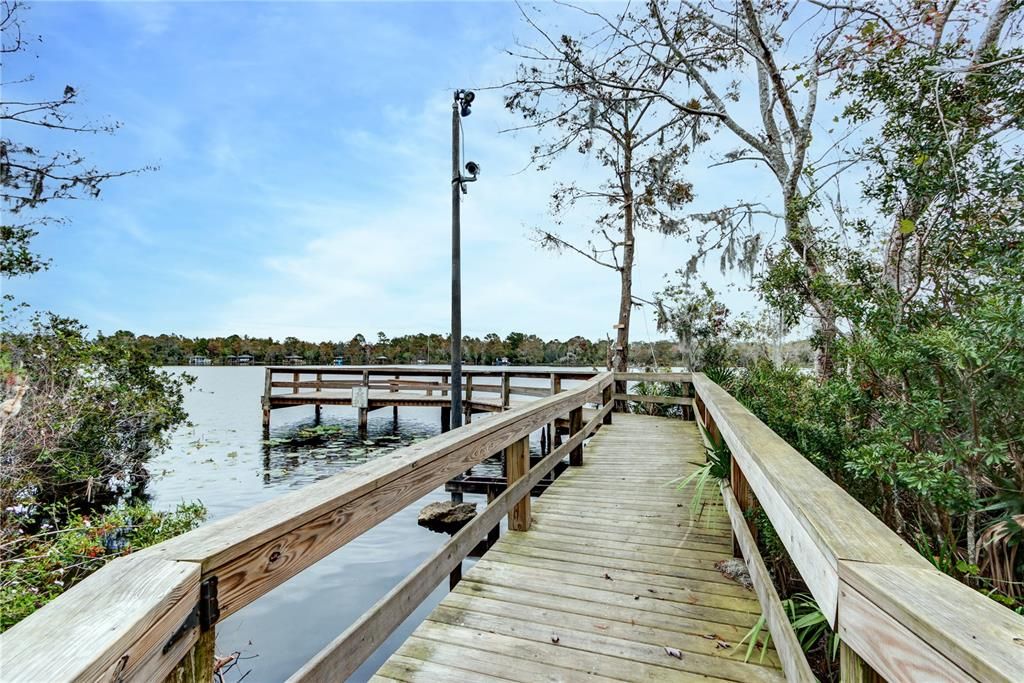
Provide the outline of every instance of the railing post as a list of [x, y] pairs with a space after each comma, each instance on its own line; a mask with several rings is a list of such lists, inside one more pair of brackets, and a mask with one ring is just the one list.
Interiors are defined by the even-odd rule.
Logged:
[[503, 411], [510, 407], [510, 400], [511, 378], [508, 372], [506, 371], [502, 374], [501, 395], [502, 411]]
[[[557, 420], [553, 420], [548, 426], [547, 431], [547, 452], [551, 452], [555, 446], [557, 431]], [[561, 392], [561, 377], [556, 373], [551, 373], [550, 377], [551, 387], [551, 395], [556, 395]]]
[[[314, 391], [318, 393], [322, 392], [322, 373], [317, 372], [315, 378], [315, 386]], [[315, 403], [315, 420], [318, 425], [320, 421], [322, 413], [322, 407], [320, 403]]]
[[857, 653], [845, 643], [840, 641], [840, 683], [885, 683], [885, 679], [875, 672], [867, 663], [863, 661]]
[[[611, 383], [602, 390], [602, 408], [612, 402], [613, 393]], [[610, 411], [603, 417], [603, 424], [608, 425], [612, 424], [612, 411]]]
[[[570, 411], [569, 418], [569, 435], [571, 437], [581, 431], [583, 427], [583, 412], [582, 405]], [[570, 466], [581, 466], [583, 463], [583, 446], [582, 443], [573, 448], [570, 453]]]
[[[626, 395], [627, 391], [627, 382], [620, 380], [613, 380], [614, 394]], [[614, 412], [628, 412], [628, 402], [623, 400], [616, 400], [615, 403]]]
[[169, 674], [164, 678], [164, 683], [207, 683], [214, 679], [215, 651], [215, 629], [212, 627], [205, 631], [200, 631], [198, 640]]
[[368, 419], [369, 387], [369, 371], [365, 369], [362, 373], [362, 386], [366, 387], [367, 401], [367, 408], [360, 407], [358, 410], [358, 428], [360, 433], [365, 433], [368, 426]]
[[[446, 385], [450, 383], [450, 374], [443, 374], [441, 377], [441, 384]], [[446, 398], [449, 394], [447, 389], [441, 388], [441, 396]]]
[[272, 380], [273, 372], [271, 368], [267, 367], [265, 371], [265, 385], [262, 403], [263, 414], [262, 415], [262, 424], [264, 433], [269, 433], [271, 408], [270, 399], [272, 391]]
[[471, 405], [473, 390], [473, 376], [467, 374], [464, 378], [465, 395], [464, 408], [464, 423], [469, 425], [472, 421], [472, 412]]
[[[507, 473], [507, 482], [510, 486], [516, 481], [526, 475], [530, 468], [529, 457], [529, 435], [505, 448], [505, 458]], [[508, 528], [512, 531], [528, 531], [531, 523], [530, 491], [527, 491], [521, 500], [516, 503], [508, 513]]]
[[297, 384], [300, 380], [300, 373], [294, 371], [293, 376], [293, 381], [295, 384], [293, 387], [292, 393], [299, 394], [299, 388]]

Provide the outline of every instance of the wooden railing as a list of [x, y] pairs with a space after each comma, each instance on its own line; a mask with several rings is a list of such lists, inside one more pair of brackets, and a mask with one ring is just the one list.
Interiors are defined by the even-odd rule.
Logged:
[[[693, 386], [691, 373], [673, 372], [615, 372], [616, 385], [614, 396], [616, 401], [663, 405], [688, 406], [692, 405]], [[669, 384], [680, 384], [683, 388], [684, 396], [674, 396], [655, 394], [628, 393], [628, 382], [635, 382]]]
[[[506, 451], [509, 487], [476, 518], [297, 675], [298, 680], [340, 680], [353, 671], [441, 580], [458, 567], [467, 552], [508, 514], [511, 529], [529, 528], [530, 489], [566, 454], [574, 465], [582, 462], [582, 441], [611, 417], [613, 374], [601, 373], [578, 386], [388, 454], [370, 462], [147, 549], [113, 561], [0, 636], [0, 677], [5, 681], [158, 681], [183, 666], [192, 668], [195, 681], [211, 679], [210, 667], [194, 661], [200, 648], [211, 649], [214, 623], [238, 610], [452, 478], [498, 452]], [[544, 426], [568, 416], [572, 429], [568, 440], [530, 470], [528, 455], [528, 437]], [[599, 411], [584, 425], [582, 415], [585, 403], [597, 403]]]
[[[732, 474], [730, 485], [723, 488], [734, 532], [745, 556], [754, 543], [746, 514], [757, 504], [762, 507], [825, 617], [841, 639], [841, 676], [843, 681], [1024, 681], [1024, 619], [934, 568], [929, 562], [733, 398], [700, 372], [692, 376], [695, 414], [714, 440], [720, 437], [731, 450]], [[810, 680], [810, 672], [797, 660], [803, 653], [784, 634], [789, 622], [780, 610], [767, 607], [765, 597], [774, 592], [762, 563], [746, 558], [789, 680]]]
[[[289, 404], [295, 405], [310, 404], [319, 406], [318, 399], [326, 403], [332, 402], [329, 394], [318, 395], [314, 392], [350, 391], [358, 387], [392, 393], [401, 392], [427, 398], [437, 397], [436, 405], [446, 404], [451, 389], [450, 372], [442, 368], [407, 366], [268, 366], [265, 370], [265, 382], [263, 398], [263, 426], [269, 427], [271, 409]], [[486, 368], [468, 367], [463, 372], [464, 406], [467, 420], [471, 420], [473, 410], [482, 406], [481, 401], [474, 402], [474, 395], [490, 399], [496, 395], [501, 399], [499, 405], [491, 401], [482, 407], [490, 410], [511, 407], [511, 396], [543, 397], [559, 393], [564, 380], [589, 381], [597, 372], [567, 368], [499, 367]], [[550, 386], [523, 385], [515, 383], [516, 379], [545, 379]], [[370, 402], [378, 407], [390, 399], [378, 396]], [[365, 426], [367, 407], [359, 411], [360, 426]], [[272, 401], [272, 397], [297, 400]], [[391, 403], [403, 403], [397, 395]], [[296, 396], [306, 389], [305, 396]]]
[[[211, 652], [214, 625], [455, 476], [492, 455], [505, 451], [509, 486], [472, 521], [291, 678], [295, 681], [338, 681], [351, 674], [447, 575], [457, 577], [464, 556], [508, 515], [511, 530], [530, 528], [530, 489], [567, 454], [572, 465], [582, 464], [584, 439], [612, 418], [613, 405], [649, 397], [627, 393], [630, 380], [687, 383], [694, 415], [712, 440], [722, 439], [731, 451], [732, 480], [721, 488], [739, 552], [745, 559], [788, 681], [812, 681], [811, 673], [759, 554], [749, 513], [756, 505], [763, 508], [828, 622], [842, 638], [842, 681], [1024, 681], [1024, 619], [933, 568], [908, 545], [721, 388], [699, 373], [601, 373], [574, 387], [414, 445], [158, 545], [115, 560], [0, 636], [0, 677], [5, 681], [159, 681], [170, 672], [191, 668], [195, 680], [209, 681], [210, 662], [196, 663], [200, 652]], [[528, 455], [530, 434], [562, 419], [570, 425], [569, 438], [530, 469]], [[600, 406], [584, 423], [587, 402]]]
[[[437, 371], [430, 372], [417, 369], [399, 368], [376, 370], [365, 370], [341, 368], [333, 369], [302, 370], [295, 367], [282, 368], [268, 367], [265, 372], [272, 377], [267, 386], [273, 389], [283, 388], [291, 389], [296, 393], [301, 389], [325, 390], [348, 389], [361, 386], [376, 390], [395, 391], [421, 391], [431, 394], [435, 391], [446, 395], [451, 389], [448, 373]], [[471, 383], [474, 392], [517, 395], [537, 397], [550, 395], [548, 388], [537, 386], [521, 386], [513, 383], [514, 378], [532, 378], [549, 379], [553, 376], [563, 379], [587, 380], [594, 376], [595, 372], [523, 373], [511, 369], [503, 371], [467, 371], [464, 375], [464, 382]], [[349, 376], [357, 379], [339, 380], [323, 379], [324, 376]], [[478, 382], [475, 378], [496, 378], [497, 382]], [[272, 379], [282, 374], [291, 375], [291, 379]], [[431, 377], [435, 380], [407, 379], [410, 377]], [[300, 379], [304, 375], [312, 375], [313, 379]]]

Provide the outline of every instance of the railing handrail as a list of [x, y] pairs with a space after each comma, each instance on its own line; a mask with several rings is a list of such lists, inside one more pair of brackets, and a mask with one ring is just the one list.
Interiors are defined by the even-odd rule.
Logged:
[[707, 410], [709, 426], [720, 434], [772, 524], [820, 608], [843, 642], [888, 681], [948, 680], [1019, 681], [1024, 668], [1024, 619], [935, 568], [895, 533], [725, 391], [701, 373], [693, 373], [698, 412]]
[[0, 636], [4, 681], [63, 680], [161, 680], [199, 639], [200, 594], [215, 589], [220, 617], [233, 613], [458, 474], [588, 402], [604, 402], [614, 378], [605, 371], [580, 385], [420, 442], [141, 551], [114, 560]]
[[[268, 365], [263, 368], [272, 373], [310, 374], [361, 375], [366, 372], [372, 375], [441, 376], [450, 374], [450, 370], [443, 366], [395, 365], [346, 365], [342, 366], [326, 365]], [[589, 380], [600, 372], [595, 369], [590, 370], [557, 366], [463, 366], [462, 376], [500, 377], [506, 375], [526, 378], [545, 379], [558, 374], [562, 379], [577, 380]]]

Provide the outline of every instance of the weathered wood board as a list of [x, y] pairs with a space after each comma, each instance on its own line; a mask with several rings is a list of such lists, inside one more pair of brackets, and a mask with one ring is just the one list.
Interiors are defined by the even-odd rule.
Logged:
[[[704, 453], [695, 424], [644, 416], [618, 414], [588, 442], [581, 466], [569, 468], [533, 505], [530, 531], [507, 534], [463, 576], [459, 584], [377, 674], [400, 680], [485, 680], [493, 676], [516, 681], [559, 680], [622, 680], [785, 681], [777, 654], [770, 649], [762, 664], [755, 655], [749, 663], [733, 649], [761, 613], [756, 595], [720, 575], [713, 562], [732, 556], [729, 526], [690, 519], [690, 490], [681, 491], [668, 483], [691, 470]], [[708, 488], [713, 517], [726, 520], [719, 491]]]

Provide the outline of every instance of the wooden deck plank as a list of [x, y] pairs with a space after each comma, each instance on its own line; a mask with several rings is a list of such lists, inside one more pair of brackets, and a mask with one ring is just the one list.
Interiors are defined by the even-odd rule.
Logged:
[[405, 657], [396, 653], [379, 670], [380, 674], [389, 678], [407, 683], [448, 683], [452, 681], [469, 680], [485, 682], [505, 682], [515, 680], [507, 678], [487, 675], [479, 672], [441, 664], [431, 661]]
[[710, 487], [702, 518], [691, 519], [692, 491], [682, 491], [667, 483], [692, 471], [704, 452], [695, 424], [655, 417], [618, 414], [588, 442], [581, 467], [571, 467], [534, 503], [530, 531], [508, 533], [464, 575], [462, 581], [425, 620], [380, 673], [401, 680], [427, 680], [447, 668], [474, 672], [464, 678], [506, 677], [515, 680], [784, 681], [776, 652], [769, 650], [763, 662], [745, 662], [736, 646], [761, 614], [756, 595], [722, 576], [714, 567], [715, 561], [732, 556], [730, 526], [718, 490]]
[[[730, 642], [738, 642], [749, 632], [749, 627], [711, 622], [695, 618], [680, 618], [677, 611], [667, 607], [665, 611], [651, 611], [649, 602], [642, 604], [628, 596], [619, 596], [619, 601], [599, 601], [605, 593], [594, 593], [589, 596], [584, 592], [577, 592], [576, 596], [558, 595], [559, 610], [567, 614], [576, 614], [602, 620], [610, 620], [702, 636], [717, 635]], [[537, 592], [533, 586], [509, 587], [493, 583], [482, 583], [465, 577], [453, 592], [513, 602], [520, 605], [545, 609], [550, 608], [552, 601], [551, 592]], [[664, 600], [666, 606], [672, 605]]]
[[594, 556], [575, 557], [570, 553], [558, 553], [520, 546], [513, 548], [507, 545], [499, 549], [494, 549], [495, 555], [493, 559], [499, 559], [505, 563], [520, 564], [583, 576], [654, 586], [661, 586], [677, 590], [709, 593], [716, 596], [728, 596], [741, 601], [756, 601], [748, 590], [738, 585], [717, 581], [709, 572], [682, 567], [675, 570], [652, 566], [640, 562], [590, 559]]
[[[506, 678], [522, 683], [533, 683], [537, 681], [563, 681], [575, 675], [573, 670], [551, 665], [546, 663], [507, 655], [492, 651], [487, 652], [454, 643], [435, 641], [413, 635], [401, 647], [398, 654], [408, 657], [454, 666], [474, 672]], [[598, 683], [610, 683], [618, 679], [595, 675], [590, 675], [588, 680]]]

